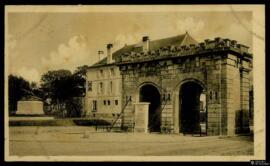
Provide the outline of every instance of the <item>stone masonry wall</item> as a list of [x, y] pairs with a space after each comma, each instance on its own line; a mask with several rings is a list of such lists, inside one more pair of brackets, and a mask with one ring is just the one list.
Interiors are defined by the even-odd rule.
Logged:
[[[170, 61], [166, 62], [167, 66], [162, 66], [163, 62], [156, 64], [155, 68], [155, 72], [151, 74], [146, 74], [150, 69], [142, 65], [141, 68], [126, 70], [122, 71], [123, 77], [123, 98], [122, 96], [123, 106], [128, 100], [132, 100], [125, 109], [123, 119], [124, 125], [130, 126], [134, 121], [134, 107], [132, 103], [139, 101], [139, 90], [142, 85], [147, 84], [151, 84], [155, 86], [159, 90], [161, 98], [161, 108], [162, 112], [161, 117], [161, 130], [165, 130], [174, 131], [175, 127], [179, 128], [179, 120], [174, 120], [179, 118], [179, 104], [179, 97], [181, 82], [191, 79], [200, 81], [203, 85], [205, 80], [204, 75], [203, 64], [206, 60], [201, 59], [201, 64], [196, 65], [194, 64], [187, 67], [183, 67], [184, 62], [178, 63], [173, 63]], [[216, 76], [209, 72], [210, 80]], [[210, 83], [209, 89], [215, 87]], [[189, 60], [188, 60], [191, 64], [193, 63]], [[216, 87], [214, 91], [217, 91]]]
[[235, 135], [235, 122], [236, 112], [240, 110], [241, 109], [240, 100], [240, 79], [239, 70], [237, 62], [237, 57], [233, 55], [229, 54], [228, 53], [228, 57], [226, 61], [226, 95], [227, 120], [227, 124], [228, 122], [227, 129], [227, 135]]
[[220, 134], [220, 130], [225, 130], [226, 126], [225, 119], [224, 121], [224, 116], [226, 116], [226, 110], [223, 109], [224, 89], [224, 81], [223, 83], [224, 75], [224, 70], [223, 59], [221, 59], [221, 55], [215, 55], [215, 58], [209, 60], [209, 63], [207, 73], [207, 107], [208, 115], [207, 113], [208, 126], [207, 131], [209, 135], [216, 135]]
[[[151, 84], [157, 87], [160, 92], [161, 98], [161, 107], [162, 111], [161, 118], [161, 129], [167, 129], [171, 131], [175, 131], [175, 128], [179, 128], [180, 123], [178, 118], [180, 113], [179, 106], [179, 97], [181, 82], [188, 79], [198, 80], [205, 85], [207, 89], [207, 94], [208, 126], [207, 130], [209, 135], [216, 135], [220, 134], [225, 135], [234, 135], [235, 131], [235, 120], [236, 112], [241, 109], [240, 100], [240, 90], [241, 88], [242, 103], [242, 107], [248, 109], [248, 95], [247, 82], [241, 81], [242, 86], [240, 87], [240, 80], [239, 67], [237, 63], [237, 57], [232, 55], [227, 56], [217, 54], [213, 56], [202, 58], [199, 60], [200, 64], [187, 66], [187, 61], [192, 64], [191, 60], [185, 60], [185, 68], [183, 65], [184, 62], [180, 63], [169, 61], [166, 66], [159, 65], [165, 62], [160, 62], [155, 64], [155, 70], [147, 65], [142, 65], [136, 69], [132, 68], [122, 71], [123, 77], [123, 94], [122, 99], [124, 104], [131, 99], [124, 112], [123, 121], [125, 125], [132, 126], [134, 122], [134, 105], [131, 103], [139, 101], [139, 90], [142, 85], [147, 84]], [[246, 80], [247, 72], [241, 80]], [[155, 71], [151, 75], [151, 70]], [[178, 126], [174, 124], [178, 122]], [[205, 79], [205, 71], [206, 72], [206, 78]]]
[[238, 124], [236, 133], [243, 132], [250, 132], [249, 125], [249, 103], [250, 105], [249, 96], [250, 83], [249, 78], [249, 66], [248, 62], [244, 61], [243, 60], [240, 70], [240, 96], [241, 102], [240, 100], [241, 108], [241, 112], [240, 116], [242, 117], [239, 117], [238, 122], [240, 121], [240, 124]]

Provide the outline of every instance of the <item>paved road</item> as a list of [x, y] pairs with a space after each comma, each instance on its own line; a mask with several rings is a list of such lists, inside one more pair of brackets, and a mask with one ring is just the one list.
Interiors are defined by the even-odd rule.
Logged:
[[113, 132], [109, 133], [105, 132], [95, 132], [93, 128], [87, 127], [10, 127], [9, 134], [10, 132], [10, 155], [27, 156], [33, 156], [46, 155], [50, 156], [69, 155], [75, 156], [78, 155], [91, 155], [95, 156], [100, 155], [113, 155], [130, 156], [134, 155], [139, 156], [166, 156], [189, 155], [195, 156], [196, 155], [243, 155], [253, 155], [253, 143], [249, 137], [229, 137], [220, 138], [216, 136], [201, 137], [189, 135], [185, 136], [178, 134], [169, 135], [161, 134], [128, 133], [117, 133]]

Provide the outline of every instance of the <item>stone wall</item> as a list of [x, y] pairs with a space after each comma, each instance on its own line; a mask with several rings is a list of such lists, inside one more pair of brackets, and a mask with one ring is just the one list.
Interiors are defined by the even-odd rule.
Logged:
[[250, 65], [248, 62], [244, 61], [242, 61], [242, 64], [239, 70], [240, 74], [240, 95], [241, 103], [240, 101], [241, 106], [242, 116], [240, 117], [241, 122], [239, 126], [238, 127], [236, 132], [246, 132], [248, 133], [250, 131], [249, 126], [250, 116], [249, 118], [250, 112], [248, 111], [251, 111], [249, 105], [250, 107], [250, 98], [249, 94], [250, 88], [250, 82], [249, 77]]
[[180, 115], [179, 97], [180, 89], [182, 84], [187, 81], [195, 81], [203, 87], [207, 97], [207, 112], [208, 110], [207, 127], [208, 135], [234, 135], [236, 126], [236, 111], [243, 109], [248, 109], [247, 82], [248, 80], [246, 72], [240, 79], [240, 66], [237, 56], [221, 52], [219, 53], [213, 53], [202, 56], [181, 58], [182, 59], [176, 59], [153, 61], [142, 63], [134, 63], [120, 66], [121, 73], [123, 81], [123, 93], [122, 100], [125, 101], [131, 99], [131, 101], [126, 108], [123, 120], [125, 124], [134, 123], [134, 107], [132, 102], [139, 102], [139, 88], [146, 84], [150, 84], [154, 86], [159, 90], [161, 98], [161, 106], [162, 110], [161, 119], [161, 129], [168, 129], [174, 132], [179, 132], [180, 124], [179, 113]]
[[[180, 88], [182, 83], [188, 81], [193, 81], [195, 80], [199, 82], [206, 88], [205, 68], [209, 72], [207, 73], [210, 84], [209, 83], [208, 89], [213, 89], [212, 92], [218, 91], [216, 83], [213, 83], [216, 78], [216, 67], [211, 68], [212, 64], [209, 58], [203, 58], [196, 66], [195, 59], [188, 59], [180, 61], [173, 62], [172, 60], [163, 61], [153, 64], [141, 64], [134, 68], [127, 66], [125, 69], [121, 68], [123, 79], [123, 95], [122, 100], [125, 101], [129, 100], [131, 98], [132, 101], [128, 105], [125, 110], [125, 114], [124, 119], [126, 125], [128, 122], [133, 123], [134, 111], [134, 107], [132, 104], [132, 102], [139, 102], [139, 90], [143, 85], [150, 84], [154, 86], [159, 90], [161, 98], [161, 108], [162, 112], [161, 117], [161, 129], [167, 129], [171, 131], [179, 132], [179, 98]], [[212, 109], [217, 109], [216, 104], [211, 99], [210, 106], [210, 123], [218, 123], [211, 120], [211, 116], [216, 119], [215, 115], [211, 114], [213, 112]], [[205, 62], [209, 63], [205, 66], [203, 65]], [[150, 73], [153, 69], [155, 72]], [[183, 64], [187, 65], [184, 68]], [[185, 63], [188, 61], [189, 64]], [[151, 67], [156, 66], [153, 68]]]
[[[139, 102], [140, 92], [141, 87], [149, 84], [157, 88], [160, 94], [161, 112], [161, 131], [168, 131], [178, 133], [181, 126], [181, 118], [180, 94], [181, 86], [187, 82], [194, 82], [201, 86], [206, 97], [207, 121], [207, 129], [208, 135], [234, 135], [238, 129], [248, 130], [249, 98], [249, 77], [250, 65], [252, 62], [252, 55], [247, 51], [248, 47], [239, 44], [234, 40], [216, 38], [213, 40], [206, 40], [196, 45], [193, 44], [185, 46], [174, 46], [162, 47], [156, 50], [141, 52], [125, 52], [116, 58], [116, 62], [110, 66], [105, 65], [89, 69], [87, 73], [87, 81], [91, 82], [92, 90], [87, 90], [86, 95], [86, 109], [89, 116], [95, 115], [112, 121], [123, 109], [123, 116], [121, 116], [123, 126], [131, 130], [133, 129], [135, 121], [135, 110], [134, 103]], [[98, 90], [99, 83], [103, 82], [105, 92], [111, 80], [118, 87], [112, 88], [116, 93], [100, 93]], [[104, 101], [110, 100], [113, 105], [114, 100], [118, 100], [118, 106], [105, 106]], [[98, 108], [97, 112], [92, 112], [91, 107], [92, 100], [96, 100]], [[111, 67], [115, 68], [116, 73], [116, 77], [110, 77], [109, 72]], [[98, 73], [103, 69], [103, 76]]]

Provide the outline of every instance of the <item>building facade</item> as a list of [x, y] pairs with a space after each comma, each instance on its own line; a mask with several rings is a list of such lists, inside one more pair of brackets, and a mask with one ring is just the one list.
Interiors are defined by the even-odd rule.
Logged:
[[[234, 40], [217, 38], [198, 43], [187, 32], [186, 34], [158, 40], [150, 41], [148, 37], [143, 37], [142, 42], [132, 45], [128, 45], [117, 51], [113, 55], [115, 68], [119, 70], [119, 94], [122, 110], [121, 117], [123, 126], [134, 126], [135, 119], [135, 112], [134, 103], [143, 102], [150, 102], [148, 116], [148, 127], [150, 132], [159, 132], [168, 131], [176, 133], [187, 133], [197, 131], [202, 125], [200, 113], [201, 105], [205, 105], [205, 126], [208, 135], [233, 135], [240, 131], [249, 131], [249, 95], [250, 81], [249, 73], [252, 68], [252, 54], [248, 53], [248, 47], [238, 43]], [[103, 69], [107, 68], [105, 64]], [[205, 98], [202, 102], [203, 97]]]
[[[85, 104], [86, 112], [86, 117], [92, 117], [94, 116], [98, 118], [102, 118], [111, 122], [120, 113], [122, 106], [122, 76], [121, 78], [119, 67], [114, 64], [112, 58], [107, 58], [102, 61], [92, 66], [87, 70], [86, 77], [87, 84], [86, 91], [86, 106]], [[112, 44], [108, 44], [107, 49], [107, 54], [110, 54], [112, 48]]]

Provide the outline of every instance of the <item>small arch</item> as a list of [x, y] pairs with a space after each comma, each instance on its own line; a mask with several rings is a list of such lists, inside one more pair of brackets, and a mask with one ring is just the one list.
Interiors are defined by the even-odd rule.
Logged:
[[148, 128], [150, 132], [160, 132], [161, 122], [161, 100], [160, 102], [161, 97], [158, 88], [150, 84], [144, 84], [144, 85], [140, 87], [139, 96], [140, 94], [139, 101], [142, 102], [148, 102], [150, 103], [149, 107], [148, 118]]
[[141, 87], [145, 86], [146, 85], [151, 85], [155, 87], [155, 89], [156, 87], [158, 91], [161, 95], [162, 93], [162, 91], [165, 91], [161, 89], [163, 88], [159, 88], [161, 87], [156, 84], [156, 83], [148, 81], [146, 82], [144, 82], [140, 84], [137, 88], [137, 92], [140, 92]]

